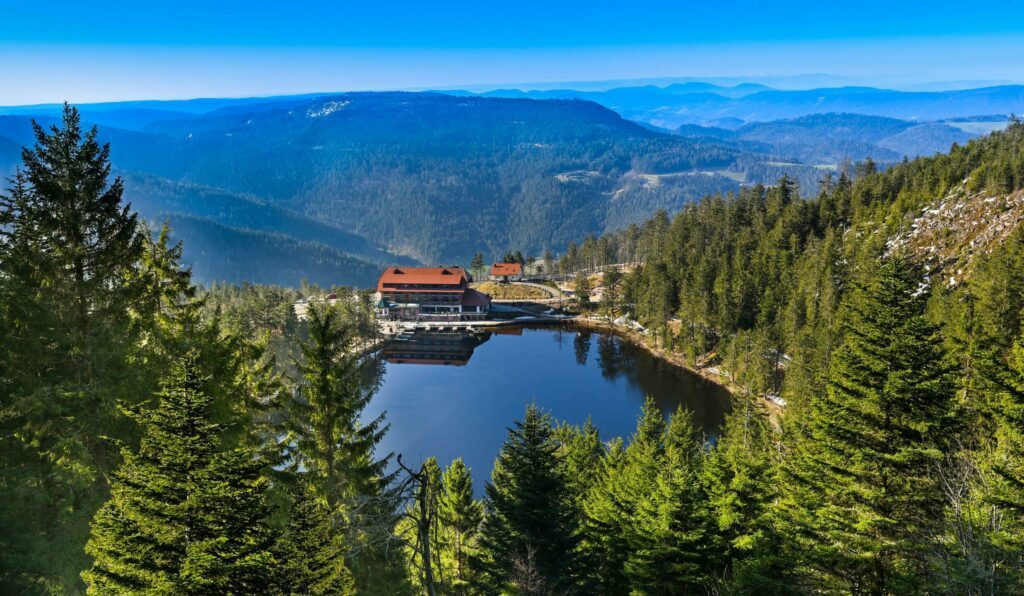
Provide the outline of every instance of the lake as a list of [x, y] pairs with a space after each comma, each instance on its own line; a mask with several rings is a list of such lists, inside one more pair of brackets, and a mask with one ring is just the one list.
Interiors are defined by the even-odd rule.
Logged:
[[471, 467], [478, 496], [513, 422], [522, 419], [527, 405], [532, 401], [559, 420], [582, 425], [589, 416], [600, 431], [602, 440], [631, 436], [646, 395], [651, 395], [666, 416], [682, 405], [692, 411], [696, 423], [714, 437], [730, 404], [726, 389], [658, 358], [628, 341], [604, 332], [558, 328], [508, 328], [478, 336], [435, 334], [386, 345], [378, 354], [384, 369], [381, 387], [364, 412], [366, 419], [385, 412], [390, 429], [378, 448], [378, 453], [399, 452], [408, 466], [434, 455], [443, 468], [459, 456]]

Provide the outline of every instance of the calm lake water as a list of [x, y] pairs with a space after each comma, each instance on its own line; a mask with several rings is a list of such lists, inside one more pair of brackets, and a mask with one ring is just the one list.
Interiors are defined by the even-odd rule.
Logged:
[[381, 388], [363, 413], [368, 419], [385, 411], [390, 428], [377, 452], [403, 454], [403, 461], [410, 465], [434, 455], [443, 468], [459, 456], [472, 468], [476, 491], [479, 495], [507, 433], [505, 429], [522, 416], [531, 400], [558, 419], [581, 425], [589, 416], [599, 429], [603, 440], [619, 437], [628, 438], [633, 431], [646, 394], [651, 395], [667, 416], [681, 404], [693, 412], [696, 421], [710, 436], [716, 433], [728, 408], [728, 393], [723, 388], [659, 359], [631, 343], [613, 335], [589, 331], [548, 328], [516, 328], [475, 338], [452, 335], [436, 335], [390, 344], [377, 356], [385, 361]]

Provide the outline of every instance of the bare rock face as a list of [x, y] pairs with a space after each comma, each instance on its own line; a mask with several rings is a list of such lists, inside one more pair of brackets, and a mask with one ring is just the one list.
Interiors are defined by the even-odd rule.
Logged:
[[970, 271], [976, 256], [987, 254], [1003, 243], [1024, 219], [1024, 190], [1004, 195], [995, 195], [984, 192], [969, 192], [965, 181], [944, 197], [928, 205], [901, 232], [890, 239], [887, 246], [890, 253], [903, 249], [925, 266], [934, 282], [951, 286], [960, 283]]

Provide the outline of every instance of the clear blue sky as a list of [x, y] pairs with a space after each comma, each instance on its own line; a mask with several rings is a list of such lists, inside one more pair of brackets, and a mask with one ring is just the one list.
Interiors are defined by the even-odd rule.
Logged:
[[695, 2], [479, 0], [469, 2], [382, 0], [370, 2], [165, 1], [151, 2], [0, 0], [0, 105], [67, 100], [78, 102], [127, 99], [257, 95], [353, 89], [414, 88], [508, 83], [669, 77], [751, 76], [829, 73], [857, 81], [893, 85], [940, 80], [1024, 80], [1024, 29], [1020, 25], [1022, 13], [1010, 0], [877, 0], [800, 2], [785, 0]]

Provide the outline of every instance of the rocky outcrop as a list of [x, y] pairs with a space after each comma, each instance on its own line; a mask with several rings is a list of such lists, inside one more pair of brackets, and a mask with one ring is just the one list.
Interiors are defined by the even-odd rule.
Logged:
[[948, 286], [959, 284], [969, 272], [977, 256], [987, 254], [1003, 243], [1024, 219], [1024, 190], [1004, 195], [996, 195], [984, 192], [970, 193], [965, 181], [944, 197], [928, 205], [912, 220], [904, 231], [891, 238], [888, 244], [888, 251], [906, 250], [914, 257], [925, 265], [931, 278]]

